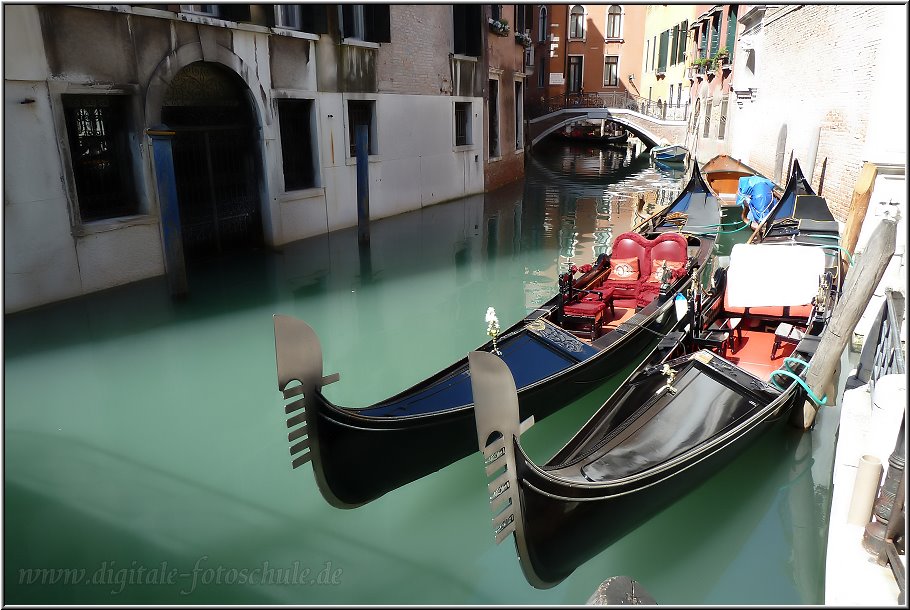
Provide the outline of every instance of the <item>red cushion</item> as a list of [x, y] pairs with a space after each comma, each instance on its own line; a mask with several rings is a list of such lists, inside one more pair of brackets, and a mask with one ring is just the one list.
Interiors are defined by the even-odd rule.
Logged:
[[607, 279], [612, 280], [627, 281], [631, 281], [639, 279], [640, 271], [639, 260], [636, 256], [629, 258], [611, 258], [611, 264], [612, 268]]
[[588, 317], [594, 317], [596, 314], [605, 309], [606, 305], [605, 301], [581, 301], [583, 302], [574, 303], [564, 306], [564, 310], [565, 314]]
[[651, 275], [647, 278], [647, 282], [657, 283], [661, 283], [662, 267], [665, 262], [667, 267], [671, 272], [670, 277], [671, 281], [681, 276], [684, 272], [683, 268], [685, 263], [680, 261], [676, 261], [660, 259], [653, 259], [652, 264]]

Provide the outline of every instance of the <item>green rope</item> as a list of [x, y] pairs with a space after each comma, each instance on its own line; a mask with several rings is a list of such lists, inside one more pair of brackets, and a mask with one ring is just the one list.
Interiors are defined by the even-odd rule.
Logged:
[[[804, 389], [810, 399], [817, 405], [822, 406], [826, 404], [827, 400], [827, 395], [824, 395], [820, 400], [807, 385], [803, 379], [788, 370], [779, 369], [771, 372], [772, 377], [776, 374], [792, 378]], [[777, 389], [783, 391], [784, 388], [780, 385], [772, 378], [770, 381]]]
[[848, 250], [838, 245], [818, 245], [818, 247], [828, 249], [832, 248], [837, 249], [843, 251], [847, 255], [850, 267], [854, 266], [854, 260], [852, 256]]
[[790, 356], [792, 357], [784, 357], [784, 364], [787, 368], [788, 371], [795, 373], [789, 365], [794, 362], [808, 368], [809, 364], [808, 362], [799, 358]]
[[720, 234], [729, 234], [738, 232], [750, 226], [749, 223], [743, 223], [742, 226], [737, 229], [732, 230], [728, 231], [721, 230], [710, 232], [685, 232], [692, 235], [701, 236], [708, 236]]

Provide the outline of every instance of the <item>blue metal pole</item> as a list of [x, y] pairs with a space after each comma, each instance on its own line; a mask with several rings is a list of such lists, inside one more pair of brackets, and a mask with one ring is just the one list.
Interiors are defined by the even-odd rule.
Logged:
[[154, 165], [157, 184], [165, 258], [165, 265], [168, 282], [172, 296], [182, 296], [188, 293], [188, 287], [182, 241], [182, 237], [173, 158], [172, 141], [175, 132], [164, 126], [146, 130], [152, 142]]
[[368, 244], [370, 240], [369, 229], [369, 202], [368, 141], [368, 125], [356, 125], [356, 160], [357, 182], [357, 205], [358, 227], [358, 240], [360, 244]]

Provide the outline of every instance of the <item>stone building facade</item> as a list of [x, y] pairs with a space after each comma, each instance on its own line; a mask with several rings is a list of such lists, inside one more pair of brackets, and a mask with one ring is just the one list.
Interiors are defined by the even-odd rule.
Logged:
[[461, 5], [39, 5], [4, 6], [5, 211], [4, 246], [5, 312], [15, 311], [162, 274], [172, 265], [165, 243], [171, 227], [160, 204], [168, 171], [153, 149], [150, 133], [170, 134], [184, 258], [189, 260], [249, 246], [273, 246], [357, 224], [355, 127], [368, 126], [370, 217], [376, 219], [483, 191], [485, 170], [484, 16]]

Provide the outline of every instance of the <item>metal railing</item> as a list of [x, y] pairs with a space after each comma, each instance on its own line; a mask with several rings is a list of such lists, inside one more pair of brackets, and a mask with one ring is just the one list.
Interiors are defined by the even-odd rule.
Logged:
[[565, 109], [613, 108], [631, 110], [650, 117], [663, 120], [687, 120], [689, 100], [682, 100], [678, 103], [652, 100], [624, 92], [614, 92], [568, 93], [547, 98], [542, 97], [538, 100], [527, 104], [528, 117], [532, 119]]
[[885, 294], [886, 298], [874, 323], [865, 339], [854, 379], [848, 382], [848, 387], [856, 387], [866, 383], [870, 383], [870, 393], [874, 388], [875, 383], [882, 375], [905, 372], [905, 358], [900, 336], [905, 306], [905, 299], [902, 293], [887, 290]]
[[[904, 551], [906, 533], [904, 527], [905, 515], [904, 492], [906, 480], [905, 430], [906, 418], [904, 418], [898, 431], [894, 449], [888, 460], [888, 469], [873, 508], [874, 519], [864, 527], [863, 545], [879, 565], [890, 567], [899, 588], [898, 604], [904, 605], [905, 597], [905, 570], [900, 556]], [[886, 374], [906, 374], [904, 349], [901, 339], [901, 325], [904, 319], [906, 302], [902, 293], [886, 290], [885, 299], [877, 319], [865, 341], [856, 374], [857, 381], [868, 381], [871, 393], [874, 389], [876, 381]]]

